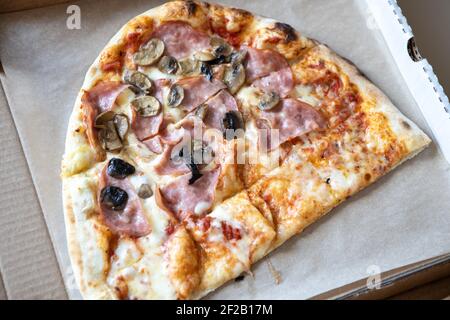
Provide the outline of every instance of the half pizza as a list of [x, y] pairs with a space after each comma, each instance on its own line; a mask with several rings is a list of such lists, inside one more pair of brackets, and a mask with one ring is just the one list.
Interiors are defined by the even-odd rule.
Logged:
[[385, 95], [370, 82], [353, 64], [337, 55], [326, 46], [303, 36], [289, 25], [242, 10], [198, 1], [173, 1], [152, 9], [130, 20], [110, 41], [89, 69], [70, 118], [62, 167], [64, 207], [69, 251], [80, 291], [86, 299], [190, 299], [202, 297], [245, 272], [250, 272], [253, 264], [338, 205], [426, 147], [431, 141], [418, 127], [399, 112]]

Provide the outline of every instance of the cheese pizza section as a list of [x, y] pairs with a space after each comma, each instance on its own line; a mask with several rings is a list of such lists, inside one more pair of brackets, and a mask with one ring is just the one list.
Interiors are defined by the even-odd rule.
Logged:
[[69, 249], [78, 285], [86, 299], [185, 299], [200, 298], [227, 282], [250, 270], [253, 264], [348, 198], [427, 146], [431, 141], [349, 62], [339, 57], [324, 45], [304, 37], [288, 25], [241, 10], [197, 1], [170, 1], [131, 20], [114, 36], [90, 68], [76, 102], [69, 124], [62, 167], [64, 205]]
[[[335, 128], [325, 133], [312, 133], [300, 139], [294, 144], [290, 153], [282, 165], [266, 175], [249, 188], [248, 192], [253, 204], [272, 218], [277, 234], [274, 247], [279, 246], [293, 235], [298, 233], [352, 195], [369, 185], [407, 159], [427, 146], [430, 142], [425, 135], [413, 127], [414, 125], [400, 114], [384, 113], [391, 108], [383, 97], [379, 95], [379, 100], [362, 102], [361, 108], [366, 110], [355, 113]], [[409, 130], [399, 136], [398, 131]]]
[[256, 207], [252, 205], [246, 192], [244, 191], [216, 206], [211, 213], [200, 219], [194, 219], [187, 222], [187, 227], [201, 248], [202, 275], [200, 284], [194, 296], [201, 297], [228, 281], [237, 277], [244, 272], [250, 272], [251, 265], [263, 257], [268, 251], [275, 237], [275, 232], [270, 224]]

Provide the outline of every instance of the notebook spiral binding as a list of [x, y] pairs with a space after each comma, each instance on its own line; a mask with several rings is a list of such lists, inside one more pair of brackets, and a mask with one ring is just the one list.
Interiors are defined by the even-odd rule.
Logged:
[[[429, 80], [432, 84], [434, 90], [440, 101], [443, 105], [445, 112], [450, 116], [450, 104], [449, 99], [445, 93], [443, 88], [440, 84], [438, 78], [434, 72], [432, 67], [426, 59], [420, 58], [421, 62], [423, 65], [423, 70], [426, 74]], [[397, 16], [399, 24], [402, 26], [403, 32], [409, 36], [409, 38], [414, 38], [414, 36], [411, 28], [407, 21], [406, 17], [403, 15], [402, 11], [397, 2], [397, 0], [388, 0], [389, 5], [391, 6], [395, 15]]]

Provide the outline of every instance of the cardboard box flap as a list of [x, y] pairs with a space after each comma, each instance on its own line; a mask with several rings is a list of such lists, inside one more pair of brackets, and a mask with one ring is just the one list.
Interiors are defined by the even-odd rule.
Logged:
[[412, 95], [415, 99], [424, 117], [432, 132], [435, 139], [447, 161], [450, 162], [450, 105], [447, 97], [434, 72], [432, 67], [426, 59], [422, 59], [412, 44], [413, 35], [412, 30], [407, 21], [400, 8], [395, 0], [377, 1], [366, 0], [367, 6], [371, 11], [376, 22], [396, 63], [398, 68]]
[[318, 295], [312, 298], [313, 300], [332, 299], [336, 299], [340, 300], [347, 299], [385, 299], [392, 296], [411, 289], [418, 286], [446, 277], [450, 275], [450, 253], [441, 256], [416, 263], [378, 274], [374, 273], [369, 277], [344, 286], [340, 288]]
[[3, 90], [0, 86], [0, 142], [2, 149], [0, 156], [0, 194], [1, 211], [0, 220], [0, 267], [4, 284], [0, 282], [0, 298], [4, 297], [10, 299], [33, 299], [40, 298], [63, 299], [67, 297], [53, 247], [49, 237], [47, 229], [30, 174], [8, 106]]

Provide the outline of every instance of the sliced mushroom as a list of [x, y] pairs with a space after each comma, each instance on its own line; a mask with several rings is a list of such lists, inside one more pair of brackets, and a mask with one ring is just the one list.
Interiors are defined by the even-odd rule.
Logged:
[[224, 76], [227, 69], [227, 65], [223, 64], [219, 64], [221, 65], [216, 65], [212, 67], [213, 78], [219, 80], [223, 82]]
[[258, 104], [258, 108], [263, 111], [267, 111], [273, 109], [280, 101], [280, 96], [275, 92], [268, 92], [270, 93], [265, 93], [261, 96]]
[[170, 56], [163, 56], [160, 60], [158, 64], [158, 68], [161, 72], [171, 74], [175, 74], [177, 71], [179, 67], [178, 62], [176, 59]]
[[247, 53], [247, 51], [243, 50], [239, 50], [241, 51], [236, 51], [231, 54], [230, 59], [232, 64], [238, 64], [243, 63], [244, 59], [245, 60]]
[[179, 85], [176, 84], [172, 85], [167, 96], [167, 105], [170, 107], [176, 107], [180, 105], [184, 98], [184, 89]]
[[153, 192], [151, 186], [148, 184], [142, 184], [139, 188], [138, 192], [138, 196], [143, 199], [145, 199], [150, 198], [153, 194]]
[[143, 73], [138, 71], [127, 71], [124, 76], [124, 81], [129, 84], [138, 89], [138, 91], [141, 91], [145, 93], [149, 93], [152, 87], [152, 83], [150, 79]]
[[147, 66], [152, 64], [158, 61], [158, 60], [162, 55], [164, 51], [164, 43], [160, 40], [155, 38], [150, 40], [144, 45], [133, 55], [133, 62], [138, 65]]
[[209, 106], [205, 103], [197, 107], [197, 108], [194, 113], [194, 115], [202, 120], [204, 120], [207, 114]]
[[199, 61], [206, 62], [210, 61], [215, 59], [216, 57], [212, 52], [208, 50], [203, 50], [205, 51], [199, 51], [194, 53], [194, 58]]
[[205, 62], [201, 62], [200, 70], [201, 74], [203, 74], [206, 78], [207, 80], [212, 81], [213, 77], [213, 71], [210, 65]]
[[112, 111], [105, 111], [107, 112], [100, 113], [95, 119], [94, 126], [99, 129], [103, 129], [107, 127], [106, 126], [107, 122], [111, 121], [115, 117], [115, 113]]
[[189, 75], [198, 74], [200, 69], [198, 61], [194, 59], [188, 58], [186, 59], [180, 60], [178, 63], [178, 71], [177, 73], [181, 75]]
[[145, 117], [150, 117], [155, 115], [158, 114], [161, 108], [159, 101], [155, 98], [151, 96], [141, 96], [132, 101], [131, 103], [134, 109], [140, 116]]
[[213, 53], [215, 57], [225, 56], [229, 56], [232, 52], [232, 48], [224, 39], [220, 37], [215, 36], [211, 38], [210, 43], [212, 47], [212, 53]]
[[237, 92], [245, 82], [245, 70], [242, 64], [240, 63], [238, 64], [232, 64], [226, 68], [223, 79], [224, 82], [227, 86], [230, 92], [233, 94]]
[[124, 114], [116, 114], [113, 119], [113, 122], [115, 126], [117, 133], [120, 139], [123, 141], [129, 129], [129, 124], [128, 117]]
[[113, 122], [114, 121], [110, 121], [106, 122], [106, 127], [100, 130], [99, 135], [100, 140], [103, 148], [107, 151], [117, 151], [121, 149], [123, 145], [121, 140], [117, 133], [116, 128]]

